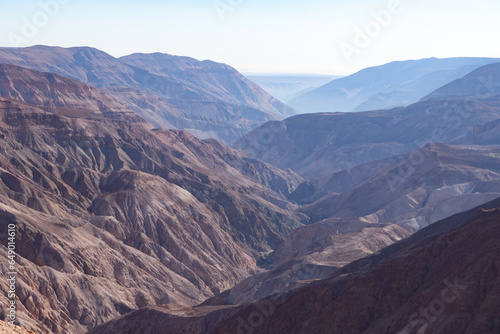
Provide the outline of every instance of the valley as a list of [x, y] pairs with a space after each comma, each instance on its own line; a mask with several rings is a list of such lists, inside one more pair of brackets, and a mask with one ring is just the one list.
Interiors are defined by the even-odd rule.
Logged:
[[[500, 64], [490, 59], [421, 60], [427, 67], [422, 78], [434, 77], [439, 69], [445, 72], [430, 91], [427, 79], [417, 78], [411, 83], [422, 97], [390, 109], [386, 104], [370, 111], [298, 113], [225, 64], [157, 53], [132, 55], [116, 58], [96, 49], [36, 46], [27, 48], [0, 48], [0, 256], [7, 259], [9, 226], [15, 226], [17, 264], [17, 322], [25, 329], [44, 334], [157, 333], [415, 333], [423, 328], [433, 333], [498, 333], [498, 231], [500, 201]], [[443, 310], [430, 319], [418, 312], [440, 304]], [[394, 75], [382, 66], [381, 82], [394, 82]], [[0, 301], [8, 304], [8, 285], [0, 284]], [[0, 272], [4, 277], [9, 269], [2, 265]], [[6, 311], [2, 308], [0, 319], [6, 321]]]

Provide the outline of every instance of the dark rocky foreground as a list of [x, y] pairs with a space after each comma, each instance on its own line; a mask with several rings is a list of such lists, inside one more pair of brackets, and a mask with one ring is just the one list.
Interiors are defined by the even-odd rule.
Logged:
[[411, 237], [386, 248], [376, 254], [352, 263], [330, 277], [285, 294], [271, 296], [251, 304], [239, 306], [202, 307], [189, 309], [148, 308], [133, 312], [93, 330], [88, 334], [113, 333], [121, 334], [146, 333], [260, 333], [401, 333], [500, 333], [500, 274], [500, 247], [498, 241], [500, 234], [500, 200], [496, 200], [483, 206], [438, 222], [418, 232]]

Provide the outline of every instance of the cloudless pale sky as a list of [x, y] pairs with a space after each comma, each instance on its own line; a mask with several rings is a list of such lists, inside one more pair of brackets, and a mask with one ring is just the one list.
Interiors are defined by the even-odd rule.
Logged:
[[[2, 2], [0, 14], [0, 46], [27, 46], [39, 44], [63, 46], [93, 46], [117, 57], [136, 52], [161, 52], [226, 63], [243, 72], [349, 74], [366, 67], [383, 64], [391, 61], [435, 57], [440, 58], [466, 56], [500, 57], [498, 34], [500, 30], [500, 0], [478, 0], [474, 2], [461, 0], [240, 0], [99, 0], [19, 0]], [[390, 8], [398, 8], [381, 24], [376, 22], [373, 12], [388, 13]], [[54, 6], [41, 5], [60, 2], [58, 11]], [[369, 35], [359, 39], [359, 30], [366, 34], [367, 28]], [[34, 23], [37, 32], [25, 27]]]

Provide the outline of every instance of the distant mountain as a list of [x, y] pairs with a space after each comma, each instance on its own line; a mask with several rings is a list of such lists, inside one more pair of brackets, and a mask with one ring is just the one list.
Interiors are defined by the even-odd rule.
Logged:
[[226, 143], [231, 143], [252, 129], [266, 121], [285, 117], [294, 114], [293, 110], [271, 96], [262, 89], [229, 66], [209, 61], [199, 61], [186, 57], [179, 57], [162, 54], [137, 54], [117, 59], [99, 50], [87, 47], [69, 48], [35, 46], [27, 48], [0, 48], [0, 62], [24, 67], [44, 72], [50, 72], [75, 79], [101, 89], [118, 99], [155, 126], [163, 128], [172, 128], [188, 130], [200, 138], [216, 138]]
[[318, 75], [303, 75], [295, 74], [283, 75], [275, 74], [277, 75], [251, 74], [245, 74], [246, 77], [257, 84], [273, 96], [284, 102], [288, 101], [303, 94], [313, 90], [335, 79], [340, 78], [340, 76]]
[[122, 334], [139, 334], [149, 330], [166, 331], [173, 334], [184, 333], [187, 326], [191, 334], [258, 333], [295, 333], [299, 334], [320, 333], [409, 333], [426, 332], [439, 334], [458, 333], [462, 334], [483, 333], [497, 333], [500, 329], [500, 307], [497, 301], [500, 296], [500, 277], [497, 273], [500, 266], [499, 222], [500, 218], [500, 200], [497, 199], [478, 208], [447, 218], [420, 231], [407, 239], [385, 248], [376, 254], [351, 263], [330, 277], [310, 284], [288, 293], [279, 294], [237, 307], [220, 305], [189, 308], [171, 307], [149, 307], [128, 314], [94, 329], [89, 334], [113, 333]]
[[[293, 230], [308, 221], [307, 215], [294, 212], [297, 207], [285, 199], [304, 179], [292, 172], [280, 170], [263, 162], [253, 160], [215, 140], [202, 141], [184, 131], [155, 129], [125, 105], [94, 87], [56, 74], [35, 71], [13, 65], [0, 65], [0, 245], [0, 256], [7, 258], [7, 226], [15, 223], [17, 246], [17, 314], [19, 323], [38, 332], [78, 334], [139, 307], [169, 303], [194, 305], [259, 271], [255, 260], [279, 246]], [[0, 286], [0, 301], [7, 304], [6, 284]], [[0, 275], [5, 276], [7, 267], [0, 265]]]
[[432, 58], [428, 59], [393, 62], [380, 66], [368, 68], [346, 77], [334, 80], [327, 84], [287, 102], [300, 113], [365, 111], [407, 106], [418, 101], [438, 88], [454, 80], [462, 77], [472, 71], [482, 66], [499, 61], [499, 59], [487, 58], [455, 58], [441, 59]]
[[439, 99], [467, 96], [471, 98], [471, 103], [489, 98], [493, 96], [500, 95], [500, 62], [495, 62], [495, 63], [480, 67], [463, 77], [455, 80], [444, 86], [438, 89], [422, 99], [422, 100]]
[[461, 115], [466, 100], [434, 101], [419, 102], [403, 109], [354, 113], [308, 114], [294, 116], [283, 121], [272, 121], [254, 130], [237, 142], [234, 147], [240, 148], [250, 156], [270, 163], [280, 168], [289, 168], [306, 178], [323, 176], [358, 166], [366, 163], [411, 151], [430, 142], [439, 142], [452, 143], [457, 141], [462, 143], [473, 133], [474, 129], [479, 129], [486, 124], [500, 118], [500, 100], [493, 98], [482, 101], [462, 119]]
[[[500, 94], [495, 90], [488, 94], [476, 95], [477, 90], [488, 89], [488, 84], [477, 78], [478, 72], [494, 84], [500, 80], [499, 62], [477, 69], [472, 74], [439, 89], [421, 101], [404, 108], [388, 110], [351, 113], [324, 113], [297, 115], [281, 121], [271, 121], [254, 130], [239, 140], [234, 146], [245, 151], [248, 155], [270, 163], [281, 168], [290, 168], [304, 177], [320, 177], [352, 168], [362, 164], [411, 151], [430, 142], [465, 144], [497, 144], [498, 130], [494, 130], [500, 117]], [[461, 89], [472, 85], [474, 88]]]

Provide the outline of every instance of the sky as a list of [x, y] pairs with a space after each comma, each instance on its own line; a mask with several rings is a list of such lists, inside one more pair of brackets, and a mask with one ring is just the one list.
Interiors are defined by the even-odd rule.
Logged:
[[498, 34], [500, 30], [500, 0], [463, 1], [459, 0], [202, 0], [118, 0], [24, 0], [12, 1], [2, 0], [0, 16], [0, 47], [22, 47], [40, 44], [65, 47], [80, 46], [92, 46], [117, 57], [137, 52], [147, 53], [160, 52], [226, 63], [245, 73], [290, 73], [347, 75], [364, 68], [399, 60], [472, 56], [487, 57], [500, 57]]

